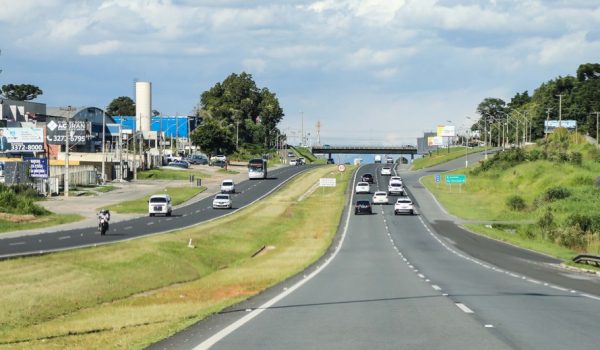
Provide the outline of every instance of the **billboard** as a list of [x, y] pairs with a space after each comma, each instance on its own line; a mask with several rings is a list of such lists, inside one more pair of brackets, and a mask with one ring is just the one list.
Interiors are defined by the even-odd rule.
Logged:
[[29, 163], [29, 176], [32, 178], [48, 178], [49, 174], [48, 159], [44, 158], [31, 158], [27, 157], [23, 159]]
[[455, 137], [456, 135], [455, 126], [449, 125], [445, 126], [441, 125], [437, 127], [437, 136], [440, 137]]
[[575, 120], [560, 120], [562, 121], [554, 120], [545, 120], [544, 125], [544, 133], [552, 133], [555, 129], [560, 127], [565, 128], [570, 131], [574, 131], [577, 127], [577, 121]]
[[43, 128], [0, 128], [0, 152], [40, 152], [44, 150], [44, 143]]
[[69, 130], [69, 141], [70, 145], [76, 145], [85, 144], [90, 134], [91, 123], [85, 121], [75, 120], [69, 120], [68, 126], [66, 120], [56, 119], [52, 119], [46, 123], [46, 138], [48, 144], [59, 145], [65, 145], [66, 143], [67, 127]]
[[428, 146], [442, 146], [443, 144], [443, 137], [439, 136], [435, 136], [431, 137], [431, 136], [427, 138]]

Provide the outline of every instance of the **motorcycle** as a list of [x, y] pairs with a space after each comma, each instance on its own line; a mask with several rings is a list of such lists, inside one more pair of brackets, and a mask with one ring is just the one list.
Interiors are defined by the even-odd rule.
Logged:
[[103, 218], [100, 218], [100, 221], [99, 226], [101, 235], [105, 235], [109, 228], [109, 224], [107, 219]]

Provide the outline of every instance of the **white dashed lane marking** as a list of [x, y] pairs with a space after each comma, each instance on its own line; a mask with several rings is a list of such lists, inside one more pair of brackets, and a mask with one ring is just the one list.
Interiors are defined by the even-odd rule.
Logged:
[[461, 303], [455, 303], [456, 306], [464, 312], [470, 314], [475, 313], [472, 310], [465, 305]]
[[71, 238], [71, 236], [62, 236], [57, 239], [62, 240]]
[[27, 243], [23, 241], [19, 241], [21, 242], [17, 242], [9, 243], [9, 246], [23, 245]]

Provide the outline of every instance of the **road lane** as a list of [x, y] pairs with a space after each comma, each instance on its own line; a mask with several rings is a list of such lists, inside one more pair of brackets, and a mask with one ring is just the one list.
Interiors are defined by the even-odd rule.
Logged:
[[0, 238], [0, 259], [10, 257], [32, 255], [104, 244], [133, 239], [152, 234], [184, 228], [229, 214], [253, 202], [277, 188], [311, 166], [297, 166], [280, 168], [269, 172], [269, 179], [263, 180], [247, 180], [237, 184], [237, 193], [233, 195], [234, 210], [212, 210], [212, 196], [174, 210], [172, 217], [157, 216], [153, 217], [141, 217], [111, 224], [109, 230], [105, 236], [101, 236], [96, 227], [44, 233], [26, 236]]

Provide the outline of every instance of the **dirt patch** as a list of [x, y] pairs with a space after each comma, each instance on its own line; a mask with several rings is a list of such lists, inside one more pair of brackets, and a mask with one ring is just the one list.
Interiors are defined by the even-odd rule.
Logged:
[[4, 213], [0, 213], [0, 220], [1, 220], [7, 221], [15, 223], [30, 222], [36, 220], [36, 216], [32, 214], [16, 214]]

